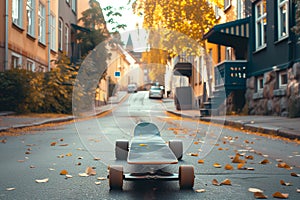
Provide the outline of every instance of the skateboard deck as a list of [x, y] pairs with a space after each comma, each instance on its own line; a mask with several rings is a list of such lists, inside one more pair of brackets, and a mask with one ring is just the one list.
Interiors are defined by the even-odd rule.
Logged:
[[149, 165], [170, 164], [175, 164], [179, 162], [176, 157], [169, 147], [161, 137], [157, 126], [151, 123], [144, 122], [137, 125], [134, 131], [134, 136], [131, 142], [128, 155], [127, 162], [130, 164], [144, 164]]

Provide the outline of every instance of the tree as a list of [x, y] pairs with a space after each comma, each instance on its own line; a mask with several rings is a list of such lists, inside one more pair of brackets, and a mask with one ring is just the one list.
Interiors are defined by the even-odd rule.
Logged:
[[78, 33], [77, 35], [77, 39], [81, 45], [81, 52], [83, 56], [84, 57], [100, 43], [105, 41], [109, 37], [109, 33], [106, 27], [106, 23], [103, 14], [102, 10], [98, 1], [96, 0], [90, 0], [90, 8], [82, 12], [82, 17], [78, 20], [84, 23], [82, 25], [90, 31], [83, 31]]
[[[200, 49], [199, 46], [205, 45], [202, 39], [205, 33], [213, 27], [215, 23], [215, 15], [211, 4], [206, 0], [135, 0], [133, 3], [133, 9], [135, 13], [144, 17], [143, 27], [147, 30], [149, 30], [149, 36], [148, 40], [150, 51], [145, 55], [149, 58], [144, 57], [143, 59], [153, 62], [158, 60], [157, 67], [161, 67], [167, 60], [168, 56], [175, 56], [185, 52], [186, 55], [196, 55], [200, 53]], [[151, 48], [160, 49], [167, 52], [166, 54], [157, 54], [157, 50], [151, 52]], [[220, 0], [213, 0], [212, 2], [217, 3], [217, 5], [221, 5]], [[155, 67], [152, 71], [162, 71]], [[164, 55], [163, 59], [160, 58]]]

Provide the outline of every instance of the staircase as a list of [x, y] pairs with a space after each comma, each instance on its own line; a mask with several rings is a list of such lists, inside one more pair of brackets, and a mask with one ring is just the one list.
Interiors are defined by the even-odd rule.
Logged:
[[213, 92], [213, 96], [209, 97], [208, 97], [207, 101], [202, 104], [204, 104], [204, 108], [200, 109], [200, 115], [201, 117], [210, 116], [216, 116], [225, 111], [223, 110], [226, 110], [225, 107], [220, 107], [223, 103], [223, 106], [226, 98], [226, 95], [225, 90], [217, 90]]

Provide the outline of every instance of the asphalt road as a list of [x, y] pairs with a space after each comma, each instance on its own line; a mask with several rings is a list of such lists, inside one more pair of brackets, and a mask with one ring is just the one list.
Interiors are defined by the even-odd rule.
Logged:
[[[0, 143], [0, 199], [153, 199], [255, 199], [253, 193], [248, 191], [249, 187], [263, 190], [265, 195], [271, 199], [274, 192], [289, 193], [289, 199], [300, 199], [300, 193], [296, 192], [300, 185], [300, 177], [291, 176], [291, 172], [300, 175], [300, 153], [299, 144], [289, 141], [285, 141], [275, 138], [262, 136], [235, 129], [227, 129], [221, 126], [215, 126], [194, 120], [189, 120], [167, 115], [161, 100], [149, 99], [146, 92], [139, 92], [130, 95], [127, 99], [110, 113], [99, 118], [93, 118], [86, 120], [79, 119], [74, 123], [58, 126], [48, 126], [43, 128], [28, 130], [19, 136], [6, 137], [6, 143]], [[193, 190], [179, 190], [178, 181], [163, 182], [159, 181], [150, 181], [124, 182], [123, 191], [109, 190], [107, 176], [107, 167], [112, 164], [123, 164], [126, 172], [132, 167], [121, 161], [116, 161], [114, 155], [114, 144], [116, 139], [131, 139], [134, 126], [140, 121], [147, 121], [155, 123], [159, 128], [164, 141], [175, 138], [183, 139], [184, 149], [184, 158], [177, 165], [167, 166], [168, 171], [177, 172], [180, 164], [192, 164], [195, 168], [195, 185]], [[233, 159], [238, 152], [241, 160], [246, 161], [241, 170], [237, 168], [240, 163], [232, 163]], [[96, 175], [85, 177], [81, 177], [88, 167], [94, 168]], [[228, 178], [232, 185], [213, 185], [214, 178], [220, 183]], [[285, 163], [292, 168], [278, 168], [279, 163]], [[68, 178], [64, 175], [59, 174], [65, 169], [72, 178]], [[48, 181], [44, 183], [37, 183], [36, 180], [45, 180], [47, 177]], [[285, 184], [280, 184], [281, 179]], [[198, 163], [199, 159], [203, 163]]]

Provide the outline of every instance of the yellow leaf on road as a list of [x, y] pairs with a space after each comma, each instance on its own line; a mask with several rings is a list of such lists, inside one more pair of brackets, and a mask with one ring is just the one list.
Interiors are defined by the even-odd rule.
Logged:
[[289, 195], [289, 194], [286, 193], [276, 192], [272, 195], [274, 198], [287, 199]]

